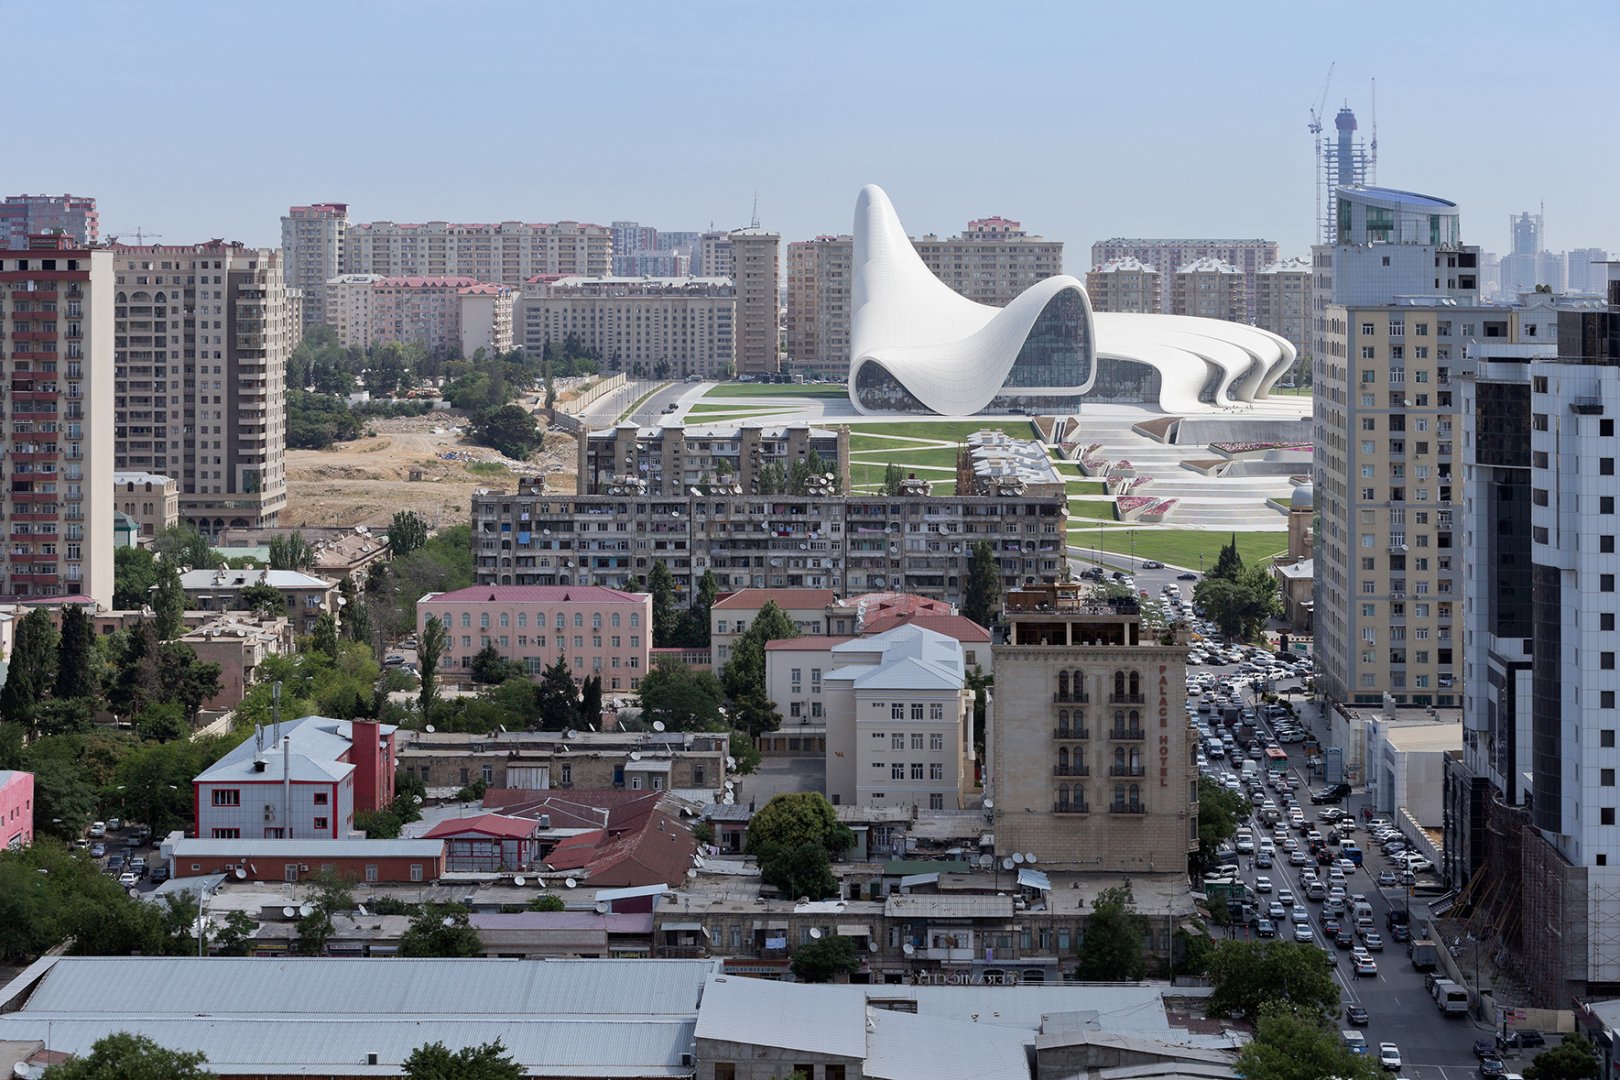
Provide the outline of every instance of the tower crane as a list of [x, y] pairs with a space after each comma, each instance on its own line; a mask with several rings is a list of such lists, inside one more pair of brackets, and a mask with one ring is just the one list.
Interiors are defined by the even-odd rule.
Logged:
[[[145, 246], [148, 238], [154, 239], [161, 238], [163, 234], [159, 234], [146, 231], [138, 226], [128, 232], [133, 233], [137, 246]], [[107, 244], [116, 244], [123, 233], [108, 233]]]
[[1325, 104], [1336, 62], [1331, 62], [1318, 97], [1310, 111], [1309, 129], [1315, 137], [1314, 164], [1318, 177], [1316, 188], [1316, 228], [1323, 229], [1323, 191], [1325, 180], [1322, 171], [1324, 167], [1321, 146], [1321, 137]]

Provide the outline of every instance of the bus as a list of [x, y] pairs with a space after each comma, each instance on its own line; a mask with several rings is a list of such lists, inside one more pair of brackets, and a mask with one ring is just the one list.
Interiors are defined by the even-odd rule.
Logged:
[[1278, 747], [1266, 748], [1265, 754], [1266, 766], [1268, 775], [1278, 775], [1286, 773], [1289, 767], [1289, 760], [1286, 751]]

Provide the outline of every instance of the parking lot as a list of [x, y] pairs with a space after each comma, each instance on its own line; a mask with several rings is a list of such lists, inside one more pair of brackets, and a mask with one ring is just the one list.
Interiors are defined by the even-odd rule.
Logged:
[[115, 877], [125, 888], [145, 892], [152, 890], [167, 877], [167, 866], [161, 866], [157, 845], [159, 840], [145, 827], [112, 818], [93, 823], [81, 845], [107, 875]]

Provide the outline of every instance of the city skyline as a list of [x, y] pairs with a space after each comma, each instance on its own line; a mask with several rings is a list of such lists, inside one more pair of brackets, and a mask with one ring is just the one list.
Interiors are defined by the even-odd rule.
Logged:
[[[397, 4], [386, 21], [359, 4], [199, 10], [157, 32], [136, 12], [97, 2], [79, 26], [79, 46], [92, 56], [132, 49], [144, 58], [136, 87], [126, 66], [53, 83], [40, 52], [18, 58], [23, 82], [45, 84], [81, 118], [80, 145], [101, 151], [11, 165], [6, 191], [88, 194], [99, 199], [103, 235], [161, 234], [163, 243], [199, 243], [215, 236], [273, 247], [287, 206], [329, 200], [349, 203], [354, 221], [636, 220], [665, 230], [745, 227], [758, 197], [760, 224], [790, 240], [848, 231], [850, 193], [879, 182], [905, 203], [913, 230], [954, 236], [969, 219], [998, 213], [1065, 245], [1067, 272], [1089, 270], [1089, 244], [1115, 236], [1221, 236], [1277, 239], [1284, 255], [1304, 255], [1312, 235], [1314, 163], [1307, 121], [1333, 63], [1326, 112], [1348, 103], [1370, 136], [1373, 78], [1379, 80], [1379, 183], [1441, 195], [1460, 203], [1466, 242], [1506, 252], [1509, 215], [1545, 204], [1548, 249], [1620, 248], [1620, 221], [1597, 212], [1620, 150], [1578, 135], [1581, 101], [1597, 102], [1605, 46], [1620, 27], [1620, 11], [1592, 2], [1557, 20], [1528, 20], [1503, 3], [1431, 12], [1374, 3], [1361, 15], [1366, 26], [1398, 21], [1402, 33], [1338, 35], [1335, 15], [1261, 4], [1240, 24], [1224, 12], [1185, 8], [1176, 16], [1037, 5], [996, 13], [993, 27], [969, 5], [872, 9], [820, 5], [810, 14], [710, 4], [698, 12], [631, 4], [610, 24], [592, 11], [495, 3], [480, 23], [476, 67], [445, 64], [445, 28], [426, 4]], [[252, 170], [185, 169], [171, 146], [98, 103], [138, 90], [185, 102], [185, 127], [227, 161], [252, 162]], [[1531, 131], [1538, 146], [1583, 145], [1583, 170], [1557, 169], [1536, 153], [1503, 154], [1482, 170], [1482, 152]], [[208, 52], [228, 42], [231, 64], [276, 76], [236, 82], [228, 94], [196, 93]], [[1445, 55], [1501, 69], [1488, 110], [1460, 95]], [[1560, 57], [1520, 87], [1505, 52], [1509, 29], [1515, 55]], [[19, 40], [47, 35], [45, 8], [10, 13]], [[596, 35], [613, 43], [610, 61], [587, 43]], [[653, 120], [673, 103], [682, 123]]]

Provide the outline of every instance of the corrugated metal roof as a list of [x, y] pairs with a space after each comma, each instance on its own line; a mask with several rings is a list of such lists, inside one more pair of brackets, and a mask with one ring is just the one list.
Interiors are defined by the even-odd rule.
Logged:
[[[638, 1022], [578, 1020], [509, 1016], [496, 1020], [462, 1017], [438, 1020], [362, 1018], [272, 1019], [208, 1017], [166, 1018], [45, 1019], [23, 1013], [0, 1016], [0, 1039], [47, 1039], [52, 1049], [87, 1054], [96, 1040], [119, 1031], [143, 1035], [170, 1049], [205, 1052], [210, 1070], [222, 1076], [278, 1074], [353, 1075], [365, 1072], [396, 1077], [405, 1058], [418, 1047], [437, 1040], [453, 1050], [500, 1040], [528, 1075], [562, 1075], [582, 1077], [691, 1076], [691, 1067], [681, 1067], [681, 1054], [692, 1052], [695, 1021], [689, 1017]], [[361, 1065], [372, 1052], [379, 1056], [374, 1070]], [[400, 965], [400, 960], [382, 960], [382, 964]]]
[[265, 958], [65, 957], [56, 963], [26, 1003], [20, 1015], [252, 1016], [508, 1016], [529, 1015], [674, 1016], [694, 1014], [704, 980], [717, 966], [717, 960], [566, 960], [520, 961], [483, 959], [427, 960], [396, 958]]
[[254, 839], [240, 840], [182, 839], [171, 843], [174, 859], [256, 857], [265, 859], [300, 856], [308, 858], [437, 858], [444, 853], [444, 840], [362, 839]]
[[894, 894], [885, 900], [885, 913], [887, 917], [918, 918], [936, 917], [943, 918], [992, 918], [1011, 919], [1013, 915], [1013, 898], [1009, 896]]
[[710, 979], [704, 990], [696, 1028], [696, 1038], [769, 1046], [860, 1059], [866, 1056], [865, 994], [840, 992], [842, 988], [779, 983], [769, 980], [719, 976]]
[[862, 1075], [875, 1080], [1029, 1080], [1029, 1059], [1025, 1048], [1027, 1033], [1021, 1029], [977, 1024], [970, 1021], [876, 1009], [867, 1012], [870, 1029]]

